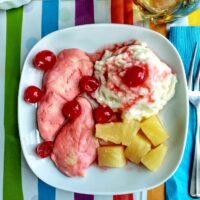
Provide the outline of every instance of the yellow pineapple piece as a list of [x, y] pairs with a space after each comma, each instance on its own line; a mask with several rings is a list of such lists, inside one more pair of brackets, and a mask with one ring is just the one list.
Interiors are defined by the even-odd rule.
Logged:
[[103, 147], [99, 147], [98, 150], [98, 165], [104, 167], [121, 167], [125, 166], [126, 162], [126, 160], [124, 154], [124, 147], [122, 146], [105, 146]]
[[118, 122], [114, 123], [98, 124], [96, 124], [96, 131], [95, 136], [98, 138], [103, 139], [103, 140], [112, 142], [116, 144], [121, 144], [123, 135], [123, 124], [121, 122]]
[[122, 144], [127, 146], [130, 145], [131, 142], [134, 137], [140, 128], [140, 123], [134, 120], [131, 120], [131, 121], [117, 122], [114, 123], [114, 122], [103, 124], [96, 124], [96, 137], [97, 137], [104, 140], [104, 141], [108, 141], [112, 142], [116, 144]]
[[123, 131], [122, 144], [126, 146], [129, 146], [131, 143], [133, 139], [136, 135], [140, 128], [140, 123], [134, 120], [126, 121], [126, 119], [123, 123]]
[[168, 139], [169, 135], [168, 134], [161, 123], [157, 116], [153, 116], [143, 121], [140, 126], [143, 132], [146, 136], [151, 142], [154, 146], [156, 146], [162, 143], [167, 139]]
[[131, 143], [125, 150], [125, 157], [129, 159], [131, 161], [137, 164], [139, 164], [143, 156], [147, 154], [151, 149], [151, 144], [143, 135], [137, 134], [133, 139]]
[[153, 149], [142, 158], [141, 161], [146, 167], [152, 171], [155, 171], [159, 169], [162, 163], [167, 152], [168, 147], [164, 144], [160, 144], [160, 145]]

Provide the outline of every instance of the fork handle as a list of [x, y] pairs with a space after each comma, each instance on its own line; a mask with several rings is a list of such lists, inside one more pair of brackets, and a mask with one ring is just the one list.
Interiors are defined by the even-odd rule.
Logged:
[[200, 109], [199, 105], [196, 111], [197, 111], [197, 123], [196, 127], [195, 144], [195, 149], [193, 163], [192, 170], [192, 174], [190, 182], [190, 195], [193, 197], [200, 197], [200, 155], [199, 146], [200, 148], [199, 140], [199, 136], [200, 118]]

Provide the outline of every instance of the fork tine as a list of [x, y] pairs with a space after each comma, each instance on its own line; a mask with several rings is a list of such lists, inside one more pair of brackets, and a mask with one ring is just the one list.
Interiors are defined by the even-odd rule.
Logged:
[[192, 86], [193, 76], [194, 67], [196, 56], [198, 45], [198, 41], [197, 43], [196, 41], [195, 46], [193, 53], [191, 62], [190, 67], [188, 81], [188, 87], [191, 91], [192, 90]]
[[199, 86], [200, 76], [200, 59], [198, 65], [197, 73], [194, 85], [194, 90], [199, 90]]

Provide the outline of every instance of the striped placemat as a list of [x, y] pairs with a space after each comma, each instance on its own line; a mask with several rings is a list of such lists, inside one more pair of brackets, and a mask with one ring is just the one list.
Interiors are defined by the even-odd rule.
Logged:
[[[58, 190], [46, 184], [39, 179], [32, 173], [24, 159], [21, 150], [18, 133], [17, 118], [17, 105], [18, 85], [22, 66], [27, 54], [36, 42], [49, 33], [56, 30], [78, 25], [92, 23], [117, 23], [134, 24], [156, 30], [166, 35], [168, 27], [164, 25], [156, 27], [148, 22], [134, 23], [135, 15], [132, 8], [132, 0], [64, 0], [60, 1], [56, 0], [34, 0], [29, 4], [20, 8], [7, 11], [0, 11], [0, 101], [0, 177], [0, 200], [90, 200], [146, 200], [148, 195], [148, 200], [160, 200], [164, 199], [164, 185], [148, 192], [139, 192], [134, 194], [107, 196], [101, 196], [85, 195]], [[199, 15], [199, 10], [191, 15], [178, 21], [170, 26], [177, 25], [198, 25], [199, 21], [196, 20]]]

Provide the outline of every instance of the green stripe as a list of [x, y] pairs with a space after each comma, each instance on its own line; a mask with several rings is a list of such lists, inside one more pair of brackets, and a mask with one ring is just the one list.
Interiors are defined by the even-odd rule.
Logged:
[[7, 12], [7, 24], [6, 47], [6, 58], [5, 81], [5, 97], [4, 120], [5, 133], [4, 164], [4, 171], [3, 194], [3, 200], [22, 200], [23, 198], [22, 188], [21, 165], [21, 150], [18, 130], [17, 119], [17, 103], [18, 87], [20, 76], [20, 57], [21, 39], [21, 35], [23, 12], [23, 8], [14, 9]]

